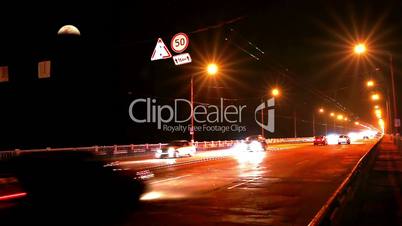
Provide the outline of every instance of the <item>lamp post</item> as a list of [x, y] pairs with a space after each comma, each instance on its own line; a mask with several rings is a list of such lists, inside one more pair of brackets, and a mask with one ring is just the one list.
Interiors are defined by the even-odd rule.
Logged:
[[[393, 62], [393, 57], [391, 53], [387, 52], [389, 60], [390, 79], [391, 83], [391, 89], [393, 113], [393, 122], [389, 122], [389, 123], [393, 123], [393, 133], [395, 134], [399, 134], [400, 120], [398, 117], [397, 104], [396, 90], [395, 83], [394, 75]], [[367, 50], [366, 45], [363, 43], [359, 43], [354, 46], [354, 51], [357, 55], [361, 55], [365, 53]]]
[[[315, 118], [313, 113], [313, 135], [315, 135]], [[325, 117], [325, 135], [327, 135], [328, 131], [327, 124], [327, 120]], [[323, 114], [325, 112], [324, 107], [323, 109], [322, 107], [318, 109], [319, 114]]]
[[330, 117], [334, 118], [333, 119], [333, 125], [334, 133], [336, 133], [336, 121], [335, 114], [336, 113], [332, 112], [330, 113]]
[[389, 53], [390, 67], [391, 84], [392, 92], [393, 104], [394, 122], [393, 121], [394, 127], [394, 131], [395, 135], [398, 134], [399, 134], [400, 121], [397, 124], [397, 120], [400, 120], [398, 117], [396, 97], [395, 84], [394, 76], [393, 63], [393, 59], [392, 54]]
[[[280, 90], [277, 88], [273, 88], [271, 91], [272, 98], [273, 97], [278, 97], [280, 94]], [[262, 109], [261, 112], [261, 121], [263, 125], [264, 123], [264, 109]], [[265, 136], [265, 131], [263, 127], [261, 127], [261, 134], [264, 138]], [[262, 98], [261, 101], [262, 103], [264, 100], [264, 98]]]
[[[195, 75], [191, 74], [190, 89], [190, 93], [191, 111], [191, 127], [189, 133], [190, 131], [191, 138], [191, 142], [194, 143], [195, 139], [194, 140], [195, 135], [194, 124], [194, 76]], [[210, 76], [215, 76], [218, 71], [218, 67], [215, 63], [211, 63], [207, 65], [206, 70], [207, 74]]]

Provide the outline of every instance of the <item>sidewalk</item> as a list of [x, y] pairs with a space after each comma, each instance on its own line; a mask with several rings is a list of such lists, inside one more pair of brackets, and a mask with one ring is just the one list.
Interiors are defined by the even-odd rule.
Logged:
[[366, 181], [357, 191], [355, 197], [350, 205], [346, 215], [341, 218], [340, 225], [373, 226], [398, 225], [402, 225], [402, 147], [398, 147], [392, 143], [392, 140], [390, 136], [385, 136], [379, 145], [377, 151], [378, 155], [376, 157], [374, 164]]

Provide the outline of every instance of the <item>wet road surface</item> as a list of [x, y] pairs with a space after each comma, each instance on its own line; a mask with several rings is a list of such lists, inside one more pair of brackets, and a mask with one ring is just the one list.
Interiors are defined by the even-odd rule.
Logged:
[[154, 172], [155, 177], [148, 182], [149, 190], [142, 198], [141, 210], [130, 215], [123, 225], [133, 225], [133, 222], [141, 222], [141, 225], [247, 225], [307, 225], [314, 215], [338, 186], [362, 156], [372, 147], [374, 143], [361, 143], [349, 145], [332, 145], [315, 147], [311, 145], [293, 145], [292, 149], [285, 149], [278, 151], [270, 151], [263, 153], [244, 153], [221, 159], [198, 164], [167, 168]]
[[[147, 192], [142, 197], [138, 208], [119, 217], [118, 221], [103, 223], [107, 225], [306, 225], [335, 190], [361, 157], [373, 146], [374, 142], [361, 142], [350, 145], [313, 146], [312, 144], [292, 144], [273, 146], [271, 150], [266, 152], [255, 152], [239, 153], [233, 150], [200, 152], [195, 156], [190, 158], [168, 159], [154, 159], [142, 156], [119, 161], [118, 164], [131, 170], [152, 169], [153, 177], [146, 182], [148, 186]], [[80, 225], [80, 217], [73, 221]], [[192, 164], [177, 164], [192, 161]], [[197, 161], [208, 158], [210, 161]], [[111, 207], [118, 211], [120, 207]], [[74, 219], [74, 214], [67, 216]], [[158, 166], [165, 166], [160, 168], [154, 168]]]

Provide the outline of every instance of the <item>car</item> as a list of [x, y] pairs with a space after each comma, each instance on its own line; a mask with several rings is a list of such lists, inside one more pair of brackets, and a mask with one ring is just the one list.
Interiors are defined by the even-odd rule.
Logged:
[[340, 135], [338, 139], [338, 143], [339, 145], [342, 144], [349, 144], [351, 143], [350, 138], [349, 136], [345, 135]]
[[167, 145], [156, 151], [155, 156], [157, 158], [177, 158], [185, 156], [194, 156], [196, 153], [196, 147], [190, 142], [186, 140], [176, 140], [167, 144]]
[[313, 144], [316, 145], [321, 145], [319, 144], [324, 145], [328, 145], [327, 139], [326, 136], [315, 136], [314, 139]]
[[265, 138], [261, 135], [252, 135], [254, 136], [249, 136], [247, 137], [240, 143], [236, 145], [236, 149], [242, 151], [257, 152], [262, 151], [266, 151], [268, 146]]

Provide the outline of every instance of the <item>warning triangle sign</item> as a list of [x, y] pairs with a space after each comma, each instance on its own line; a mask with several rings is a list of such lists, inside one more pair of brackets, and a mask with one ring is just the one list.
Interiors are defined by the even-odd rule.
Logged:
[[158, 38], [157, 43], [154, 50], [152, 55], [151, 57], [151, 61], [163, 59], [171, 58], [172, 56], [168, 49], [164, 43], [161, 38]]

